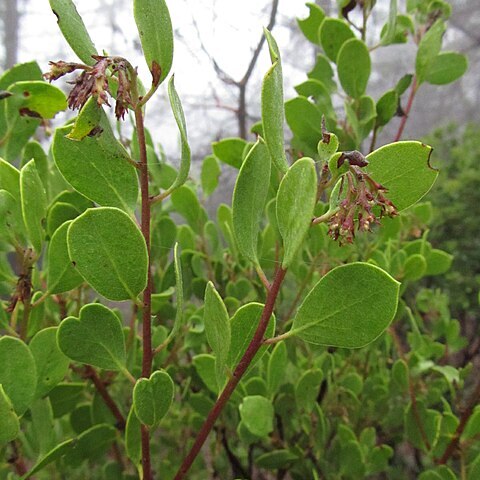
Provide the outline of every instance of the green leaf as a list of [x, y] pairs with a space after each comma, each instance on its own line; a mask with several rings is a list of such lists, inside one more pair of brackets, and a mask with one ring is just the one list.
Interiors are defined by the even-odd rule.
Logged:
[[212, 152], [218, 160], [226, 164], [238, 169], [241, 167], [243, 160], [245, 150], [248, 144], [246, 141], [240, 138], [228, 138], [212, 143]]
[[[216, 364], [216, 360], [214, 356], [210, 354], [199, 354], [194, 357], [193, 358], [192, 362], [198, 375], [202, 381], [209, 390], [215, 394], [218, 394], [219, 390], [219, 385]], [[222, 375], [221, 379], [223, 383], [224, 375]]]
[[281, 449], [265, 453], [260, 455], [255, 458], [255, 465], [261, 468], [269, 469], [274, 470], [286, 468], [293, 462], [299, 459], [299, 456], [295, 453], [286, 449]]
[[75, 269], [72, 265], [68, 252], [67, 239], [67, 233], [69, 226], [73, 222], [69, 221], [64, 223], [56, 230], [51, 239], [49, 244], [47, 262], [47, 289], [49, 293], [54, 294], [62, 293], [73, 289], [79, 286], [83, 282], [83, 278]]
[[393, 117], [396, 113], [398, 108], [399, 96], [396, 90], [389, 90], [384, 93], [376, 103], [376, 110], [377, 116], [376, 121], [376, 125], [381, 127], [387, 124]]
[[336, 84], [333, 78], [334, 74], [331, 64], [329, 60], [325, 55], [321, 54], [317, 54], [315, 66], [312, 69], [307, 75], [309, 79], [313, 79], [319, 81], [324, 85], [328, 92], [332, 92], [336, 90]]
[[392, 43], [395, 38], [397, 18], [397, 0], [390, 0], [390, 5], [388, 21], [386, 25], [386, 29], [381, 36], [380, 45], [388, 45]]
[[371, 71], [371, 62], [368, 49], [364, 42], [355, 38], [345, 41], [339, 51], [337, 58], [337, 64], [339, 80], [345, 92], [351, 97], [356, 99], [363, 95], [367, 86]]
[[104, 424], [98, 424], [81, 433], [73, 444], [71, 449], [68, 449], [65, 456], [65, 463], [71, 467], [75, 468], [81, 465], [84, 460], [98, 458], [105, 454], [106, 450], [116, 439], [116, 430], [113, 426]]
[[477, 405], [473, 411], [472, 415], [471, 415], [466, 424], [465, 429], [462, 435], [462, 440], [470, 439], [474, 437], [480, 433], [480, 406]]
[[153, 83], [156, 85], [162, 82], [168, 74], [172, 65], [174, 44], [172, 26], [168, 8], [164, 0], [134, 0], [134, 16], [146, 61], [153, 78]]
[[295, 397], [298, 410], [304, 410], [309, 413], [313, 410], [316, 399], [317, 399], [323, 377], [323, 371], [319, 369], [315, 368], [304, 372], [299, 379], [295, 387]]
[[0, 445], [2, 445], [13, 440], [18, 436], [20, 429], [20, 423], [10, 400], [6, 394], [1, 383], [0, 385]]
[[405, 92], [410, 86], [413, 80], [413, 75], [411, 74], [407, 74], [403, 76], [402, 76], [395, 87], [395, 89], [400, 97]]
[[304, 141], [311, 150], [312, 155], [316, 153], [318, 143], [322, 136], [321, 128], [322, 116], [321, 112], [306, 98], [301, 96], [288, 100], [285, 104], [285, 112], [287, 122], [294, 135]]
[[278, 227], [283, 240], [284, 248], [284, 255], [282, 263], [282, 268], [286, 269], [294, 259], [297, 252], [301, 246], [310, 227], [314, 214], [314, 210], [317, 199], [317, 178], [314, 161], [309, 158], [302, 158], [294, 163], [282, 180], [277, 193], [276, 210]]
[[468, 475], [467, 480], [475, 480], [479, 478], [480, 474], [480, 455], [479, 453], [469, 465], [468, 468]]
[[171, 199], [175, 211], [185, 218], [194, 231], [198, 233], [201, 231], [206, 220], [205, 212], [203, 211], [196, 194], [188, 185], [183, 185], [172, 192]]
[[71, 140], [65, 136], [72, 130], [70, 126], [61, 128], [56, 130], [52, 147], [54, 159], [59, 171], [68, 183], [81, 194], [100, 205], [117, 207], [130, 212], [135, 209], [138, 196], [138, 180], [135, 167], [129, 163], [130, 156], [125, 149], [115, 138], [107, 118], [102, 109], [100, 124], [102, 132], [93, 137], [86, 137], [81, 141]]
[[164, 416], [165, 416], [173, 401], [174, 389], [174, 385], [172, 380], [168, 373], [162, 370], [154, 372], [149, 379], [145, 378], [139, 379], [135, 385], [133, 393], [133, 403], [136, 415], [140, 422], [153, 428], [157, 427]]
[[444, 22], [439, 18], [425, 34], [420, 41], [417, 52], [415, 69], [416, 67], [417, 84], [419, 85], [425, 81], [428, 75], [429, 70], [434, 60], [440, 52], [442, 44], [442, 38], [446, 28]]
[[267, 370], [267, 384], [270, 395], [274, 395], [280, 386], [285, 380], [285, 373], [287, 366], [288, 360], [286, 344], [283, 342], [279, 342], [274, 348], [269, 358]]
[[83, 140], [86, 136], [94, 134], [96, 127], [97, 129], [102, 118], [102, 107], [98, 105], [97, 99], [93, 96], [91, 96], [82, 108], [79, 113], [70, 132], [65, 136], [70, 140], [74, 140], [79, 141]]
[[176, 287], [176, 311], [174, 324], [167, 340], [173, 339], [180, 329], [183, 323], [184, 313], [183, 311], [184, 307], [184, 292], [183, 275], [179, 249], [178, 248], [178, 244], [175, 244], [174, 249], [174, 264]]
[[180, 99], [174, 85], [174, 77], [173, 74], [168, 83], [168, 93], [171, 107], [180, 134], [181, 152], [181, 159], [180, 166], [177, 177], [167, 191], [171, 192], [184, 184], [188, 177], [191, 161], [191, 154], [188, 142], [186, 124], [184, 113]]
[[125, 432], [125, 447], [127, 455], [136, 467], [140, 464], [141, 460], [141, 424], [136, 415], [134, 406], [132, 404], [127, 420]]
[[204, 158], [202, 165], [201, 176], [201, 183], [203, 192], [206, 197], [211, 195], [216, 189], [218, 185], [219, 178], [221, 171], [219, 163], [216, 157], [212, 155], [208, 155], [208, 156]]
[[425, 77], [425, 81], [431, 84], [438, 85], [443, 85], [451, 83], [463, 76], [468, 67], [468, 61], [465, 55], [454, 52], [442, 52], [432, 59], [430, 63]]
[[419, 254], [413, 254], [408, 257], [405, 263], [404, 268], [404, 274], [403, 278], [406, 280], [416, 281], [423, 277], [426, 271], [427, 265], [426, 261], [424, 256]]
[[82, 363], [109, 370], [124, 370], [126, 358], [124, 336], [121, 323], [117, 315], [111, 310], [103, 305], [94, 303], [83, 306], [80, 311], [79, 318], [71, 316], [62, 321], [57, 333], [58, 346], [63, 353], [72, 360]]
[[20, 173], [20, 186], [22, 214], [27, 231], [29, 239], [37, 254], [41, 253], [43, 243], [45, 234], [43, 227], [46, 215], [46, 206], [47, 202], [45, 190], [40, 178], [36, 169], [34, 160], [30, 160], [22, 169]]
[[388, 189], [387, 196], [394, 204], [399, 211], [403, 210], [416, 203], [429, 191], [436, 179], [438, 172], [430, 166], [431, 147], [420, 142], [412, 141], [405, 141], [386, 145], [369, 154], [366, 158], [369, 163], [367, 169], [372, 178]]
[[273, 423], [274, 409], [272, 404], [266, 397], [255, 395], [245, 397], [242, 403], [239, 407], [240, 415], [242, 421], [245, 427], [253, 434], [259, 437], [266, 437], [269, 433], [273, 431]]
[[262, 87], [261, 103], [263, 130], [264, 138], [273, 163], [281, 173], [285, 173], [288, 168], [284, 147], [284, 127], [283, 129], [285, 114], [283, 96], [283, 83], [281, 62], [280, 55], [277, 44], [269, 31], [265, 29], [264, 33], [268, 43], [270, 56], [272, 65], [264, 77]]
[[0, 383], [3, 387], [5, 393], [9, 398], [16, 412], [19, 416], [25, 412], [33, 400], [35, 393], [37, 381], [37, 377], [35, 361], [27, 345], [19, 339], [8, 336], [3, 336], [0, 340]]
[[254, 264], [258, 264], [257, 250], [258, 236], [260, 228], [260, 221], [262, 217], [267, 197], [270, 180], [270, 175], [271, 165], [267, 149], [260, 139], [249, 152], [243, 164], [238, 175], [233, 194], [232, 202], [233, 216], [233, 224], [234, 232], [238, 247], [241, 253]]
[[72, 0], [48, 0], [53, 12], [57, 18], [58, 25], [65, 39], [77, 56], [86, 64], [91, 65], [94, 63], [92, 56], [97, 54], [96, 49], [78, 12]]
[[28, 116], [36, 118], [52, 119], [58, 112], [67, 109], [67, 103], [65, 95], [60, 89], [43, 81], [21, 81], [13, 84], [7, 90], [13, 95], [7, 98], [6, 116], [13, 116], [14, 112], [21, 116]]
[[216, 364], [217, 376], [220, 377], [227, 360], [230, 347], [231, 337], [231, 329], [229, 316], [225, 306], [221, 298], [212, 282], [208, 282], [205, 293], [204, 310], [203, 318], [207, 340], [212, 350], [216, 357]]
[[61, 443], [56, 446], [40, 459], [25, 475], [21, 477], [21, 480], [25, 480], [29, 479], [33, 475], [41, 470], [48, 465], [56, 460], [62, 458], [72, 447], [75, 439], [69, 439]]
[[89, 209], [71, 223], [67, 233], [68, 248], [71, 261], [82, 277], [100, 294], [111, 300], [118, 301], [133, 299], [145, 289], [147, 281], [147, 270], [148, 262], [147, 251], [144, 239], [136, 224], [124, 211], [115, 208], [104, 207]]
[[442, 417], [440, 413], [432, 409], [427, 409], [423, 401], [421, 400], [417, 400], [417, 413], [414, 412], [410, 403], [405, 410], [404, 417], [404, 427], [407, 440], [412, 443], [413, 446], [420, 449], [425, 452], [428, 450], [421, 432], [418, 425], [418, 416], [421, 420], [424, 433], [430, 445], [434, 444], [438, 438], [440, 431]]
[[43, 397], [55, 387], [58, 383], [62, 381], [68, 370], [69, 364], [69, 360], [60, 350], [57, 344], [57, 327], [50, 327], [42, 330], [35, 335], [31, 341], [29, 346], [36, 364], [37, 382], [35, 397], [39, 398]]
[[325, 13], [323, 9], [319, 6], [314, 3], [307, 3], [306, 5], [309, 10], [309, 16], [304, 19], [296, 19], [299, 27], [307, 39], [312, 43], [319, 44], [318, 32], [319, 28], [325, 17]]
[[427, 261], [427, 267], [425, 275], [440, 275], [446, 273], [451, 267], [454, 257], [446, 252], [438, 249], [432, 249], [426, 259]]
[[[254, 335], [260, 320], [264, 305], [257, 303], [248, 303], [237, 310], [231, 320], [231, 342], [227, 365], [232, 369], [237, 365], [247, 348]], [[272, 313], [264, 338], [271, 338], [275, 330], [275, 317]], [[259, 350], [250, 364], [249, 369], [251, 369], [258, 360], [263, 356], [266, 351], [268, 346], [264, 345]]]
[[347, 24], [343, 20], [332, 18], [325, 18], [320, 27], [319, 34], [320, 41], [325, 53], [330, 60], [334, 62], [337, 62], [337, 57], [342, 46], [347, 40], [355, 38], [354, 34]]
[[352, 263], [334, 268], [322, 278], [309, 293], [299, 308], [294, 320], [291, 334], [296, 335], [309, 343], [347, 348], [360, 348], [372, 342], [386, 329], [394, 317], [397, 307], [400, 284], [380, 268], [364, 263]]

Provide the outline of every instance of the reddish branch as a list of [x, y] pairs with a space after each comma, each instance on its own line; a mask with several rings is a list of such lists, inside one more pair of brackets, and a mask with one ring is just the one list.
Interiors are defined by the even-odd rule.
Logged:
[[186, 474], [200, 451], [215, 423], [250, 364], [255, 355], [262, 345], [265, 333], [277, 299], [286, 271], [279, 267], [267, 296], [258, 327], [251, 341], [227, 384], [215, 404], [210, 411], [202, 427], [197, 436], [191, 449], [185, 458], [176, 475], [173, 480], [180, 480], [184, 479]]
[[449, 459], [455, 451], [458, 445], [461, 436], [465, 428], [467, 423], [480, 399], [480, 382], [479, 382], [471, 396], [466, 408], [461, 416], [459, 424], [450, 442], [446, 448], [442, 456], [437, 463], [441, 465], [445, 464]]
[[400, 125], [394, 140], [396, 142], [400, 140], [402, 136], [406, 123], [408, 119], [417, 90], [417, 80], [414, 75], [413, 79], [408, 100], [407, 105], [401, 120]]
[[90, 366], [85, 366], [85, 376], [91, 380], [106, 405], [114, 416], [117, 421], [116, 427], [120, 430], [124, 430], [126, 423], [125, 419], [114, 400], [110, 395], [104, 383], [100, 378], [95, 370]]
[[[150, 253], [150, 220], [151, 214], [149, 196], [149, 183], [147, 159], [145, 133], [144, 129], [143, 114], [141, 106], [135, 107], [135, 117], [139, 150], [140, 156], [139, 161], [141, 196], [141, 230], [146, 243], [148, 259], [147, 284], [143, 294], [143, 310], [142, 315], [143, 325], [142, 329], [143, 341], [142, 377], [148, 378], [150, 376], [153, 356], [152, 347], [151, 318], [151, 306], [152, 284]], [[149, 433], [148, 428], [143, 424], [141, 428], [142, 458], [143, 480], [153, 480], [151, 469]]]

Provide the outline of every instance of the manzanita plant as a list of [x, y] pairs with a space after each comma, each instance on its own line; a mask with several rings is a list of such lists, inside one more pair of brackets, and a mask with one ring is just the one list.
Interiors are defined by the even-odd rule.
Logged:
[[[448, 353], [462, 348], [458, 322], [450, 317], [442, 293], [418, 289], [417, 280], [448, 271], [452, 257], [427, 242], [431, 205], [418, 202], [433, 185], [438, 172], [430, 165], [432, 148], [418, 141], [398, 141], [375, 149], [377, 134], [398, 114], [401, 118], [396, 140], [400, 140], [414, 97], [422, 83], [443, 84], [456, 80], [467, 68], [463, 55], [440, 51], [450, 7], [441, 0], [407, 1], [407, 13], [398, 14], [395, 0], [377, 45], [366, 45], [367, 22], [376, 2], [339, 2], [339, 18], [327, 17], [320, 7], [309, 3], [310, 15], [298, 23], [306, 38], [323, 50], [307, 80], [296, 88], [299, 96], [284, 103], [281, 56], [272, 34], [265, 30], [272, 65], [263, 79], [261, 102], [262, 121], [251, 129], [256, 141], [231, 138], [215, 142], [203, 163], [200, 184], [189, 178], [191, 156], [183, 110], [171, 75], [167, 92], [180, 135], [181, 161], [178, 170], [164, 161], [143, 122], [151, 98], [169, 75], [173, 56], [173, 35], [169, 13], [164, 0], [133, 0], [133, 11], [150, 77], [145, 89], [132, 63], [119, 55], [99, 54], [71, 0], [49, 0], [59, 27], [80, 61], [56, 60], [44, 75], [35, 62], [15, 66], [0, 77], [0, 232], [0, 289], [5, 298], [0, 315], [0, 418], [1, 478], [143, 478], [285, 478], [300, 479], [415, 478], [430, 479], [479, 478], [480, 466], [478, 386], [461, 413], [456, 404], [469, 368], [448, 366]], [[405, 76], [375, 102], [366, 92], [371, 70], [370, 50], [405, 41], [411, 36], [418, 45], [415, 74]], [[221, 204], [211, 220], [200, 200], [210, 195], [218, 185], [221, 166], [238, 172], [231, 205]], [[133, 137], [115, 136], [108, 113], [112, 104], [117, 122], [133, 120]], [[68, 106], [79, 114], [52, 133], [49, 120]], [[67, 96], [51, 83], [66, 75], [73, 86]], [[284, 118], [294, 135], [287, 147], [284, 138]], [[344, 116], [336, 106], [336, 98], [344, 98]], [[355, 9], [361, 10], [362, 26], [355, 25]], [[361, 147], [370, 136], [370, 152]], [[402, 95], [411, 88], [406, 107]], [[48, 155], [43, 149], [52, 134]]]

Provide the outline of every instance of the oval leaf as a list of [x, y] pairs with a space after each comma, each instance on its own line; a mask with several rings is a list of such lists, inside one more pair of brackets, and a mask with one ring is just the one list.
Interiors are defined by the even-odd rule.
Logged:
[[216, 290], [212, 282], [208, 282], [205, 293], [204, 316], [204, 323], [207, 340], [212, 350], [216, 356], [216, 364], [219, 377], [227, 360], [231, 339], [231, 329], [229, 316], [221, 297]]
[[172, 110], [180, 133], [181, 147], [181, 162], [177, 177], [167, 192], [171, 192], [185, 183], [189, 174], [191, 159], [191, 153], [187, 137], [186, 123], [184, 113], [181, 102], [174, 85], [174, 78], [173, 74], [168, 84], [168, 93]]
[[14, 408], [17, 415], [22, 415], [30, 405], [34, 397], [37, 380], [35, 361], [30, 350], [25, 343], [18, 339], [9, 336], [0, 337], [0, 383], [3, 387], [5, 393], [9, 398]]
[[342, 46], [346, 41], [355, 37], [353, 32], [345, 22], [339, 19], [331, 18], [326, 18], [322, 23], [319, 32], [319, 39], [326, 55], [331, 61], [336, 62], [338, 54]]
[[363, 41], [353, 38], [344, 43], [338, 54], [337, 60], [338, 74], [340, 82], [345, 92], [352, 98], [358, 98], [365, 92], [371, 71], [371, 62], [368, 49]]
[[265, 34], [269, 47], [270, 57], [273, 64], [263, 79], [261, 100], [262, 108], [263, 136], [273, 163], [281, 173], [286, 173], [288, 166], [284, 149], [284, 128], [283, 126], [285, 117], [283, 95], [283, 83], [281, 62], [278, 47], [274, 39], [269, 31], [265, 29]]
[[309, 158], [302, 158], [294, 163], [282, 180], [277, 195], [276, 207], [278, 227], [284, 243], [284, 256], [281, 267], [285, 269], [291, 264], [309, 229], [313, 218], [317, 195], [317, 178], [314, 161]]
[[67, 231], [72, 221], [64, 222], [56, 231], [51, 238], [48, 250], [47, 267], [48, 274], [47, 281], [47, 289], [49, 293], [54, 294], [62, 293], [73, 289], [79, 286], [83, 282], [83, 278], [75, 269], [72, 265], [68, 252], [67, 239]]
[[270, 161], [267, 150], [264, 144], [258, 141], [250, 151], [241, 168], [236, 183], [232, 200], [234, 232], [240, 252], [248, 259], [258, 265], [257, 250], [258, 235], [260, 227], [260, 222], [264, 209], [270, 182]]
[[304, 19], [296, 19], [299, 27], [307, 39], [312, 43], [319, 44], [318, 30], [325, 17], [325, 13], [323, 9], [319, 6], [314, 3], [307, 3], [306, 5], [309, 10], [309, 16]]
[[0, 445], [2, 445], [13, 440], [18, 436], [20, 429], [19, 420], [14, 410], [11, 402], [4, 390], [2, 385], [0, 383]]
[[87, 304], [80, 311], [79, 318], [73, 317], [68, 317], [61, 323], [57, 333], [57, 339], [60, 350], [69, 358], [78, 362], [109, 370], [123, 370], [126, 358], [124, 337], [121, 323], [117, 315], [108, 308], [100, 304]]
[[294, 320], [291, 334], [296, 335], [309, 343], [347, 348], [361, 348], [374, 340], [388, 327], [396, 312], [400, 284], [384, 271], [377, 267], [364, 263], [353, 263], [335, 268], [325, 275], [314, 287], [307, 296], [300, 307]]
[[454, 52], [442, 52], [432, 59], [429, 65], [425, 80], [428, 83], [436, 85], [443, 85], [451, 83], [460, 78], [466, 71], [468, 67], [467, 56]]
[[59, 349], [56, 338], [57, 336], [57, 327], [50, 327], [42, 330], [34, 336], [29, 345], [36, 364], [37, 377], [38, 379], [35, 397], [40, 398], [44, 396], [58, 384], [64, 378], [69, 366], [69, 360]]
[[96, 49], [89, 35], [81, 17], [80, 17], [72, 0], [49, 0], [53, 12], [57, 18], [57, 22], [62, 33], [67, 42], [79, 58], [86, 64], [91, 65], [94, 63], [92, 56], [97, 54]]
[[135, 385], [133, 393], [133, 403], [136, 415], [140, 422], [151, 427], [157, 427], [164, 416], [165, 416], [173, 401], [174, 389], [173, 381], [166, 371], [161, 370], [153, 373], [149, 379], [143, 378], [139, 379]]
[[245, 427], [253, 434], [259, 437], [266, 437], [269, 433], [273, 431], [273, 423], [274, 409], [272, 403], [267, 398], [257, 395], [244, 397], [242, 404], [239, 406], [240, 416]]
[[163, 81], [170, 71], [173, 59], [173, 34], [170, 16], [168, 8], [164, 0], [134, 0], [134, 17], [138, 30], [145, 58], [149, 69], [152, 75], [153, 82], [156, 86]]
[[115, 138], [104, 112], [101, 111], [100, 127], [104, 130], [94, 137], [86, 137], [81, 141], [72, 140], [65, 136], [71, 132], [71, 126], [61, 128], [56, 130], [52, 147], [55, 162], [61, 174], [72, 187], [86, 197], [102, 206], [114, 206], [132, 212], [135, 208], [138, 196], [138, 180], [135, 167], [129, 163], [129, 155], [122, 145]]
[[[264, 306], [261, 304], [252, 302], [242, 306], [235, 313], [231, 320], [231, 343], [227, 364], [232, 370], [236, 366], [242, 357], [254, 335], [259, 323]], [[275, 317], [272, 313], [264, 338], [271, 338], [275, 331]], [[263, 356], [267, 349], [268, 345], [264, 345], [259, 350], [250, 364], [249, 369], [251, 369], [259, 359]]]
[[30, 241], [36, 252], [40, 254], [45, 234], [43, 226], [46, 216], [46, 208], [47, 202], [45, 190], [36, 168], [34, 160], [31, 160], [23, 167], [20, 173], [20, 185], [22, 214]]
[[126, 213], [118, 209], [105, 207], [87, 210], [70, 224], [67, 234], [67, 240], [70, 259], [75, 267], [85, 280], [100, 294], [111, 300], [117, 301], [135, 299], [139, 293], [145, 289], [147, 281], [147, 268], [148, 262], [147, 251], [144, 239], [138, 227]]
[[429, 162], [432, 148], [420, 142], [414, 141], [405, 141], [386, 145], [369, 154], [366, 158], [369, 163], [367, 169], [372, 178], [388, 189], [387, 196], [399, 210], [403, 210], [416, 203], [429, 191], [436, 179], [438, 171], [432, 168]]

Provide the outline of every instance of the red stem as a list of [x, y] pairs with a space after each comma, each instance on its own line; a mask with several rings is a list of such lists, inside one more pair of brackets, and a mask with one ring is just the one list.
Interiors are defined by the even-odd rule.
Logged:
[[[141, 194], [141, 230], [147, 247], [148, 261], [147, 286], [143, 294], [143, 310], [142, 314], [143, 324], [142, 330], [143, 336], [143, 344], [142, 377], [149, 378], [151, 371], [153, 353], [152, 350], [151, 327], [151, 305], [152, 283], [150, 253], [150, 230], [151, 216], [149, 196], [149, 181], [147, 159], [146, 144], [142, 109], [140, 105], [135, 108], [135, 117], [140, 158], [139, 159], [140, 180]], [[147, 427], [142, 425], [141, 433], [142, 441], [142, 458], [143, 480], [153, 480], [151, 469], [149, 437], [149, 432]]]
[[117, 420], [117, 428], [121, 430], [125, 429], [126, 422], [124, 417], [120, 411], [117, 405], [113, 399], [110, 395], [105, 385], [96, 372], [90, 365], [85, 367], [86, 374], [92, 381], [97, 390], [101, 396], [104, 402], [109, 409]]
[[410, 110], [411, 110], [414, 98], [417, 91], [417, 80], [414, 75], [413, 79], [408, 100], [406, 108], [404, 112], [404, 115], [401, 120], [400, 125], [394, 140], [396, 142], [400, 140], [402, 136], [405, 126], [409, 116]]
[[480, 381], [476, 387], [474, 391], [466, 408], [461, 417], [460, 422], [454, 434], [452, 439], [445, 450], [444, 453], [437, 463], [441, 465], [445, 464], [452, 455], [457, 447], [461, 436], [464, 430], [469, 419], [473, 413], [474, 409], [478, 402], [480, 398]]
[[282, 283], [286, 274], [286, 270], [279, 268], [276, 273], [274, 280], [268, 293], [265, 305], [263, 309], [259, 324], [251, 341], [241, 359], [235, 369], [232, 376], [214, 405], [210, 411], [202, 427], [197, 436], [191, 449], [185, 458], [176, 475], [173, 480], [180, 480], [184, 479], [186, 474], [200, 451], [216, 421], [242, 377], [248, 368], [255, 355], [262, 345], [265, 332], [267, 328]]

